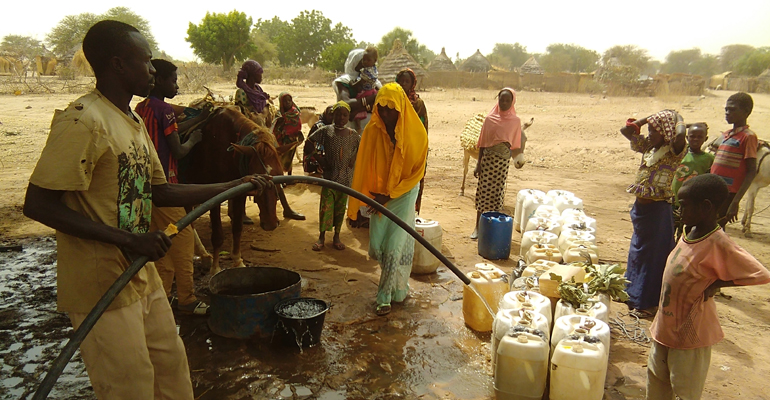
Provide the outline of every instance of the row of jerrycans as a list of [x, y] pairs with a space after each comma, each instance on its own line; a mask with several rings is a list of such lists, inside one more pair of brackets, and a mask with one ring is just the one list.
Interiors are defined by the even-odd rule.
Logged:
[[[610, 342], [610, 329], [606, 322], [588, 315], [594, 313], [581, 309], [575, 314], [555, 316], [552, 332], [550, 328], [551, 300], [535, 292], [508, 292], [504, 297], [494, 322], [491, 345], [495, 388], [497, 399], [543, 399], [550, 365], [550, 400], [574, 399], [599, 400], [603, 397]], [[557, 309], [557, 313], [571, 312], [568, 308]]]
[[535, 211], [541, 206], [551, 206], [556, 212], [560, 214], [567, 209], [575, 209], [582, 210], [583, 206], [583, 201], [572, 193], [568, 191], [560, 190], [552, 190], [547, 193], [533, 189], [523, 189], [518, 192], [514, 214], [514, 226], [518, 232], [525, 232], [529, 219], [535, 216]]

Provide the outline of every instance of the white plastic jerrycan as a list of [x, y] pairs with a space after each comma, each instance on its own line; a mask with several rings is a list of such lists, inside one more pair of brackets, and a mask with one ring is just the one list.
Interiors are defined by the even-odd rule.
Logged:
[[535, 231], [540, 230], [549, 232], [553, 233], [557, 235], [561, 232], [561, 225], [559, 220], [555, 219], [551, 219], [547, 217], [543, 217], [535, 215], [528, 220], [525, 227], [525, 231]]
[[554, 319], [557, 319], [563, 316], [573, 315], [588, 316], [598, 319], [606, 323], [608, 322], [609, 314], [607, 306], [597, 298], [593, 297], [590, 303], [582, 304], [577, 308], [573, 307], [570, 303], [560, 300], [557, 302], [554, 313]]
[[545, 316], [549, 327], [549, 332], [552, 321], [551, 302], [549, 298], [539, 293], [523, 291], [513, 291], [505, 294], [500, 304], [499, 308], [504, 309], [520, 309], [518, 308], [530, 309]]
[[586, 216], [585, 212], [581, 209], [568, 208], [561, 211], [561, 215], [562, 219], [566, 220], [571, 218], [580, 217], [586, 217]]
[[527, 332], [516, 332], [512, 330], [509, 334], [503, 337], [497, 351], [497, 361], [494, 371], [494, 384], [497, 400], [538, 400], [542, 399], [545, 389], [548, 371], [549, 353], [549, 347], [545, 340], [542, 336]]
[[559, 342], [555, 349], [551, 358], [550, 400], [602, 400], [604, 393], [604, 389], [608, 360], [607, 353], [601, 341], [595, 337], [587, 336], [577, 340], [565, 339]]
[[553, 205], [561, 212], [567, 209], [583, 209], [583, 203], [582, 199], [574, 196], [567, 197], [569, 196], [560, 196], [554, 199]]
[[552, 199], [544, 194], [533, 194], [525, 198], [522, 204], [520, 226], [519, 232], [526, 232], [525, 230], [526, 224], [531, 217], [534, 216], [534, 213], [539, 206], [544, 205], [552, 205]]
[[546, 243], [544, 244], [539, 244], [532, 245], [525, 256], [525, 262], [529, 264], [542, 259], [559, 263], [562, 262], [563, 257], [561, 253], [555, 245]]
[[547, 341], [550, 337], [548, 322], [543, 314], [531, 310], [518, 308], [520, 309], [500, 309], [495, 318], [492, 331], [490, 348], [492, 357], [493, 369], [496, 361], [498, 345], [504, 336], [514, 327], [519, 325], [526, 328], [537, 329], [544, 333]]
[[558, 291], [559, 282], [551, 278], [552, 273], [561, 277], [564, 282], [574, 278], [576, 282], [584, 282], [586, 272], [582, 267], [574, 265], [570, 265], [556, 264], [547, 271], [540, 275], [539, 280], [539, 285], [540, 293], [551, 298], [560, 298]]
[[[411, 272], [415, 274], [427, 274], [434, 273], [441, 262], [421, 244], [415, 241], [414, 258]], [[416, 218], [415, 223], [415, 230], [420, 234], [432, 245], [441, 252], [442, 246], [442, 228], [437, 221], [421, 218]]]
[[562, 218], [561, 214], [557, 208], [552, 205], [541, 205], [535, 210], [534, 217], [541, 217], [549, 219], [561, 223]]
[[581, 244], [577, 244], [573, 243], [573, 245], [567, 249], [565, 253], [562, 255], [564, 263], [583, 262], [587, 261], [586, 260], [582, 253], [588, 254], [591, 260], [591, 264], [598, 264], [598, 255], [595, 249]]
[[598, 338], [603, 344], [607, 352], [609, 352], [611, 334], [609, 325], [603, 321], [592, 317], [579, 315], [566, 315], [555, 320], [553, 330], [551, 336], [551, 351], [553, 352], [557, 344], [562, 340], [572, 335], [585, 336], [593, 336]]
[[569, 230], [562, 230], [557, 242], [558, 243], [558, 247], [563, 254], [575, 242], [589, 242], [595, 245], [596, 241], [595, 236], [591, 233], [579, 231]]
[[556, 189], [554, 190], [549, 190], [546, 194], [550, 197], [554, 199], [557, 197], [575, 197], [574, 193], [564, 190]]
[[516, 200], [516, 206], [514, 212], [514, 222], [513, 220], [514, 227], [517, 231], [521, 232], [520, 228], [521, 222], [521, 218], [523, 206], [524, 201], [526, 197], [536, 195], [541, 196], [545, 196], [545, 193], [541, 191], [533, 189], [523, 189], [518, 192]]
[[553, 233], [545, 231], [529, 231], [524, 233], [522, 236], [520, 248], [520, 256], [524, 256], [528, 252], [530, 247], [536, 243], [547, 243], [555, 245], [558, 245], [558, 236]]
[[[468, 274], [471, 284], [486, 301], [496, 314], [499, 304], [503, 296], [508, 290], [508, 276], [495, 265], [487, 263], [476, 264], [476, 269]], [[486, 332], [491, 331], [494, 315], [491, 315], [478, 295], [466, 285], [463, 290], [463, 314], [465, 322], [472, 329], [479, 332]]]
[[527, 265], [527, 266], [522, 273], [522, 277], [528, 277], [533, 276], [538, 278], [545, 272], [554, 266], [559, 264], [559, 263], [551, 261], [540, 259], [542, 260], [537, 260]]
[[590, 217], [583, 215], [569, 215], [561, 218], [562, 222], [563, 222], [562, 226], [568, 227], [574, 230], [585, 230], [580, 228], [584, 226], [591, 228], [596, 232], [597, 227], [595, 218]]

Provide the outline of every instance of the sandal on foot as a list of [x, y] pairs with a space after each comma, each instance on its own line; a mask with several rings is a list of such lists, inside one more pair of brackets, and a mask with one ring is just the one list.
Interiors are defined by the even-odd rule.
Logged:
[[242, 224], [245, 225], [254, 225], [254, 221], [249, 217], [245, 215], [243, 217]]
[[301, 220], [305, 220], [306, 218], [304, 215], [293, 211], [289, 212], [284, 212], [283, 215], [285, 219]]
[[195, 301], [191, 303], [186, 305], [177, 305], [177, 310], [183, 313], [188, 314], [197, 315], [201, 316], [208, 315], [209, 311], [209, 305], [201, 301]]
[[343, 243], [339, 242], [341, 243], [333, 243], [333, 247], [337, 250], [345, 250], [346, 248], [346, 247]]
[[312, 247], [312, 250], [315, 251], [320, 251], [324, 248], [324, 244], [316, 243], [314, 243]]
[[375, 312], [377, 316], [383, 316], [389, 314], [391, 311], [391, 306], [388, 304], [384, 304], [382, 305], [377, 305]]
[[645, 319], [654, 317], [656, 313], [647, 310], [643, 310], [636, 309], [629, 311], [629, 314], [641, 319]]
[[473, 240], [477, 240], [478, 238], [478, 230], [474, 230], [472, 234], [470, 235], [470, 239]]

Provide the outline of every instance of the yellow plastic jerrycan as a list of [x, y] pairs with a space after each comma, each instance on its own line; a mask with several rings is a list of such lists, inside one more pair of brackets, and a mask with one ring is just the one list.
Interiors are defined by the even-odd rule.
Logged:
[[[509, 288], [509, 276], [493, 264], [487, 263], [480, 263], [475, 265], [476, 269], [467, 275], [471, 281], [471, 285], [486, 301], [491, 308], [493, 313], [497, 312], [500, 301]], [[465, 322], [471, 329], [480, 332], [488, 332], [492, 330], [492, 326], [494, 319], [494, 315], [491, 315], [482, 301], [474, 291], [466, 285], [463, 290], [463, 314]]]

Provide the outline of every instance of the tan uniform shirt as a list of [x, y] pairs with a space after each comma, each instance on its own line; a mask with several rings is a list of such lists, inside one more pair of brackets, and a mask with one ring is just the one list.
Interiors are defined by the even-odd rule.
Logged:
[[[69, 105], [65, 111], [56, 110], [52, 122], [50, 135], [29, 182], [45, 189], [65, 191], [62, 201], [70, 208], [92, 220], [134, 233], [149, 232], [152, 203], [151, 186], [166, 183], [162, 166], [140, 117], [133, 112], [135, 120], [120, 110], [96, 89]], [[68, 312], [87, 313], [125, 269], [130, 265], [117, 246], [101, 242], [82, 239], [57, 231], [57, 260], [58, 310]], [[163, 286], [153, 263], [148, 263], [130, 282], [107, 310], [119, 308], [133, 303]]]

